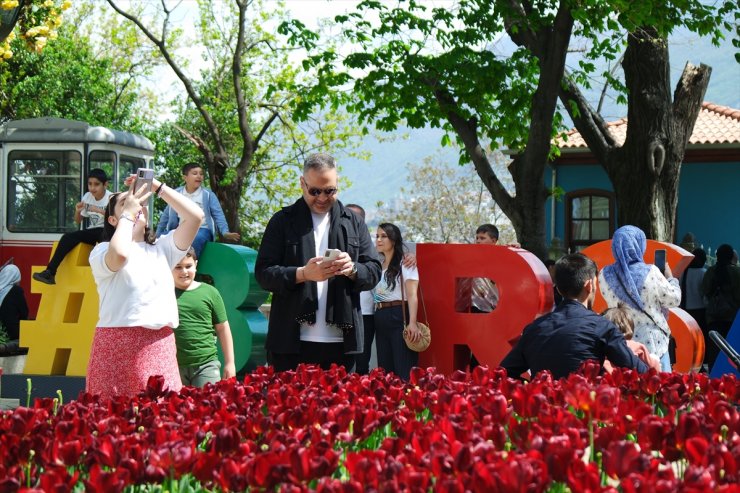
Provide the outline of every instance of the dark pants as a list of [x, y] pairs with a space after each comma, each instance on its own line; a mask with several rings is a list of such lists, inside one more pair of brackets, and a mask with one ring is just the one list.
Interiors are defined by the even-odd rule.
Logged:
[[300, 363], [319, 365], [322, 369], [327, 370], [334, 364], [344, 366], [347, 371], [351, 370], [354, 364], [354, 354], [346, 354], [344, 351], [344, 343], [324, 343], [301, 341], [300, 346], [300, 353], [296, 354], [268, 353], [268, 363], [275, 368], [276, 371], [284, 371], [295, 370]]
[[55, 275], [59, 266], [67, 254], [78, 245], [82, 243], [90, 245], [94, 245], [100, 241], [103, 230], [103, 228], [90, 228], [76, 231], [64, 234], [59, 241], [56, 249], [46, 269]]
[[393, 372], [405, 381], [409, 379], [411, 369], [418, 365], [418, 353], [408, 348], [403, 338], [403, 316], [401, 306], [394, 306], [385, 308], [376, 311], [374, 317], [377, 355], [378, 359], [378, 366], [388, 372]]
[[375, 335], [374, 315], [363, 315], [364, 335], [364, 349], [363, 353], [355, 355], [355, 361], [356, 365], [355, 369], [356, 373], [364, 375], [369, 373], [369, 365], [371, 357], [371, 351], [373, 342]]

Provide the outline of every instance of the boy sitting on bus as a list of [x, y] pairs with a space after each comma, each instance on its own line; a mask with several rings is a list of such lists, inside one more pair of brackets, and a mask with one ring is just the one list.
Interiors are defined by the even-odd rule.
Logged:
[[56, 249], [49, 263], [44, 271], [33, 274], [33, 279], [43, 283], [52, 285], [56, 284], [55, 278], [57, 270], [62, 261], [69, 252], [81, 243], [94, 245], [100, 241], [103, 228], [105, 211], [112, 193], [107, 189], [109, 179], [104, 170], [97, 168], [89, 170], [87, 182], [88, 191], [84, 195], [81, 201], [76, 204], [74, 220], [78, 225], [82, 223], [83, 218], [88, 218], [87, 228], [64, 234], [59, 241]]
[[[223, 237], [230, 241], [238, 241], [240, 237], [239, 233], [230, 231], [218, 199], [214, 192], [203, 186], [204, 176], [203, 168], [197, 163], [188, 163], [182, 167], [182, 173], [185, 185], [177, 188], [176, 191], [189, 198], [200, 206], [205, 214], [205, 218], [192, 244], [196, 254], [199, 258], [206, 242], [215, 240], [217, 228]], [[155, 234], [158, 237], [176, 228], [179, 223], [179, 218], [176, 212], [167, 206], [162, 214]]]

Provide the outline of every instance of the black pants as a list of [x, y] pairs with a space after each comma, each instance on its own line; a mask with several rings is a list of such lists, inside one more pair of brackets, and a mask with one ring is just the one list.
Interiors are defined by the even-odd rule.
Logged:
[[300, 363], [319, 365], [322, 369], [327, 370], [330, 368], [332, 363], [339, 365], [344, 366], [347, 371], [351, 370], [354, 364], [354, 354], [346, 354], [344, 351], [344, 343], [324, 343], [301, 341], [300, 346], [300, 353], [296, 354], [268, 353], [268, 363], [275, 368], [276, 371], [282, 371], [295, 370]]
[[58, 267], [68, 253], [78, 245], [82, 243], [93, 245], [100, 241], [103, 230], [103, 228], [90, 228], [76, 231], [64, 234], [59, 241], [56, 249], [46, 269], [53, 274], [56, 274]]
[[408, 348], [403, 338], [403, 315], [401, 306], [394, 306], [385, 308], [376, 311], [374, 317], [377, 355], [378, 359], [378, 366], [388, 372], [393, 372], [405, 381], [409, 379], [411, 369], [418, 365], [418, 353]]
[[363, 315], [364, 335], [364, 349], [363, 353], [355, 355], [356, 372], [364, 375], [369, 373], [369, 362], [370, 364], [372, 346], [375, 335], [374, 315]]

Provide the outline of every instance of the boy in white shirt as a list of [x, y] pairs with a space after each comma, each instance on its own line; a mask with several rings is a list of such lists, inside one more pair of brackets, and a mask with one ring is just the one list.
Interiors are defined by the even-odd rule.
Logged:
[[103, 229], [104, 217], [111, 193], [107, 188], [109, 180], [104, 170], [96, 168], [89, 171], [87, 182], [88, 190], [83, 196], [81, 201], [76, 204], [74, 220], [78, 225], [82, 223], [83, 218], [88, 218], [87, 228], [64, 234], [59, 241], [51, 260], [44, 271], [33, 274], [33, 278], [37, 281], [52, 285], [56, 284], [55, 277], [58, 267], [69, 252], [82, 242], [93, 246], [100, 241]]
[[[203, 185], [204, 179], [204, 172], [202, 166], [197, 163], [187, 163], [182, 169], [184, 185], [175, 190], [194, 202], [204, 211], [205, 217], [192, 244], [197, 257], [200, 257], [205, 244], [210, 241], [215, 241], [218, 232], [228, 241], [235, 242], [239, 241], [240, 237], [239, 233], [230, 231], [220, 203], [215, 193]], [[166, 207], [162, 214], [156, 232], [157, 237], [175, 229], [179, 223], [180, 219], [175, 211], [170, 207]]]

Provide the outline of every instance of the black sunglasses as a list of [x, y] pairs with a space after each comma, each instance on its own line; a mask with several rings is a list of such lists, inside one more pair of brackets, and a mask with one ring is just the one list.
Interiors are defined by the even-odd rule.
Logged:
[[338, 188], [334, 187], [327, 188], [323, 189], [312, 187], [310, 187], [304, 177], [304, 183], [306, 187], [308, 194], [314, 197], [317, 197], [323, 193], [328, 197], [335, 195], [338, 192]]

